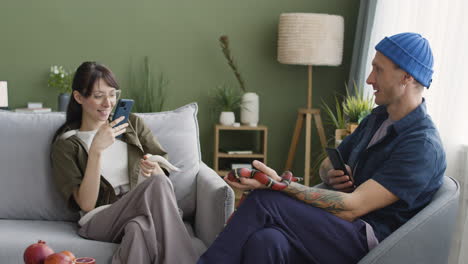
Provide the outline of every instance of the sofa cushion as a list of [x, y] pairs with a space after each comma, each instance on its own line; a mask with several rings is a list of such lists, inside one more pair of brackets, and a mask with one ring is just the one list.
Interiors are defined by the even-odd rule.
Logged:
[[[92, 257], [96, 259], [96, 263], [110, 263], [113, 254], [117, 248], [119, 244], [84, 239], [77, 234], [77, 223], [59, 221], [3, 220], [0, 219], [0, 233], [3, 237], [0, 241], [0, 263], [18, 264], [23, 263], [23, 252], [29, 245], [38, 242], [38, 240], [43, 240], [56, 252], [67, 250], [71, 251], [76, 257]], [[207, 249], [201, 240], [195, 237], [193, 232], [192, 227], [189, 223], [184, 223], [191, 237], [191, 242], [199, 256]]]
[[[110, 263], [113, 254], [119, 244], [84, 239], [77, 234], [77, 223], [57, 221], [5, 220], [0, 220], [0, 232], [3, 238], [0, 242], [0, 263], [23, 263], [22, 258], [24, 250], [31, 244], [36, 243], [41, 239], [56, 252], [67, 250], [71, 251], [76, 257], [92, 257], [96, 259], [96, 263]], [[6, 240], [9, 236], [13, 239]]]
[[179, 172], [171, 172], [170, 178], [174, 185], [175, 192], [179, 207], [184, 211], [184, 218], [189, 218], [194, 215], [196, 203], [196, 174], [198, 173], [201, 159], [199, 140], [199, 134], [197, 118], [197, 112], [198, 108], [196, 103], [192, 103], [171, 111], [152, 113], [146, 113], [138, 114], [151, 129], [163, 147], [168, 153], [169, 157], [169, 161], [182, 170]]
[[48, 113], [42, 114], [20, 113], [5, 111], [0, 111], [0, 146], [0, 218], [13, 219], [76, 220], [78, 215], [68, 210], [52, 179], [49, 154], [52, 137], [56, 130], [65, 121], [65, 115], [61, 113]]

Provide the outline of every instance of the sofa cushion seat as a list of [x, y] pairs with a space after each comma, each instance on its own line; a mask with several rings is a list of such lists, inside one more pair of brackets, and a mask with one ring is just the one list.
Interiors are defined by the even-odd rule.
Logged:
[[[9, 237], [14, 238], [9, 241], [2, 241], [0, 249], [0, 253], [3, 262], [7, 260], [9, 264], [24, 264], [18, 259], [22, 259], [24, 251], [28, 246], [41, 240], [45, 241], [56, 253], [65, 250], [73, 252], [76, 257], [92, 257], [96, 259], [96, 263], [110, 263], [112, 255], [119, 245], [119, 244], [90, 240], [80, 237], [77, 233], [77, 224], [73, 222], [58, 221], [28, 220], [10, 220], [0, 219], [0, 233], [5, 240]], [[195, 237], [193, 230], [190, 224], [186, 222], [186, 226], [192, 238], [192, 243], [199, 256], [207, 249], [201, 240]]]

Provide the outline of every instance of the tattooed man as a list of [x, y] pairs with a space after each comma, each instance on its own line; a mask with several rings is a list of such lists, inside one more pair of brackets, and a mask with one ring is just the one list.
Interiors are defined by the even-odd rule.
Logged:
[[[342, 171], [333, 169], [328, 158], [321, 164], [320, 175], [328, 189], [321, 189], [292, 182], [281, 191], [273, 191], [254, 179], [242, 179], [240, 183], [228, 181], [231, 186], [243, 190], [254, 190], [238, 209], [223, 231], [197, 263], [334, 263], [356, 263], [374, 247], [428, 204], [441, 184], [446, 165], [445, 154], [436, 128], [427, 112], [425, 100], [422, 95], [424, 87], [429, 87], [432, 79], [433, 56], [428, 41], [417, 33], [403, 33], [382, 39], [375, 47], [376, 53], [372, 61], [372, 70], [366, 82], [373, 87], [377, 107], [362, 121], [356, 131], [345, 138], [338, 148], [347, 166], [348, 174], [354, 178], [354, 182]], [[258, 161], [254, 161], [253, 166], [275, 180], [281, 180], [277, 172]]]

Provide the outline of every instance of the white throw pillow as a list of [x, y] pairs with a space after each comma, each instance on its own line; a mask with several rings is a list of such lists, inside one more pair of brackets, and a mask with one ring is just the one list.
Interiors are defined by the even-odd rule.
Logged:
[[173, 183], [178, 204], [184, 213], [184, 218], [190, 217], [194, 215], [196, 204], [196, 176], [199, 170], [201, 155], [199, 140], [199, 133], [197, 117], [198, 107], [196, 103], [191, 103], [174, 110], [155, 113], [138, 113], [137, 115], [143, 118], [144, 122], [152, 131], [163, 147], [168, 153], [170, 162], [182, 170], [178, 172], [171, 172], [170, 178]]

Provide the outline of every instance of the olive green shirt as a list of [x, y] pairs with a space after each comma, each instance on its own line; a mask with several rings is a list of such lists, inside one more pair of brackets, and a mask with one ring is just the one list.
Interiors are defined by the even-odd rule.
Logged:
[[[88, 158], [88, 152], [86, 144], [76, 136], [76, 130], [69, 129], [55, 139], [52, 144], [51, 155], [52, 167], [54, 179], [59, 190], [66, 200], [70, 209], [79, 211], [80, 209], [73, 196], [73, 191], [79, 187], [85, 174]], [[147, 153], [155, 155], [167, 156], [165, 151], [152, 133], [152, 131], [146, 126], [141, 118], [133, 114], [129, 115], [129, 125], [120, 139], [127, 143], [128, 153], [128, 173], [130, 185], [130, 190], [136, 187], [138, 179], [139, 169], [139, 160]], [[101, 175], [98, 198], [95, 207], [113, 203], [118, 199], [111, 184]]]

